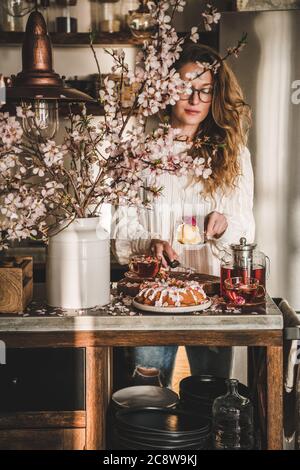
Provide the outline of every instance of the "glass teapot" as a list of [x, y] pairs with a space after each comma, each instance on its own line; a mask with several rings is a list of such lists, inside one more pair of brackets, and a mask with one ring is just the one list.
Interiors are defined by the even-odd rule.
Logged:
[[230, 244], [230, 251], [224, 250], [224, 254], [221, 263], [221, 271], [220, 275], [221, 279], [220, 292], [222, 296], [224, 293], [224, 280], [230, 278], [237, 277], [241, 277], [245, 280], [251, 278], [259, 279], [259, 284], [265, 287], [266, 285], [266, 279], [269, 275], [270, 265], [270, 259], [262, 252], [256, 250], [256, 243], [247, 243], [246, 237], [242, 237], [239, 244]]

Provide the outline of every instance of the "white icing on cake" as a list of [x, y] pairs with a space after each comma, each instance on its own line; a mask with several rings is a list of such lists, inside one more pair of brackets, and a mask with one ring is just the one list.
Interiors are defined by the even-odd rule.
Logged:
[[203, 300], [206, 299], [206, 295], [203, 289], [203, 286], [196, 281], [184, 281], [171, 278], [167, 280], [168, 281], [163, 280], [159, 282], [152, 282], [144, 283], [145, 287], [141, 286], [141, 289], [138, 295], [139, 299], [147, 299], [151, 302], [155, 300], [155, 306], [160, 307], [170, 305], [166, 302], [166, 298], [170, 298], [176, 307], [180, 307], [184, 298], [183, 295], [187, 293], [191, 294], [195, 304], [200, 304], [199, 300], [195, 294], [195, 291], [199, 292], [203, 298]]

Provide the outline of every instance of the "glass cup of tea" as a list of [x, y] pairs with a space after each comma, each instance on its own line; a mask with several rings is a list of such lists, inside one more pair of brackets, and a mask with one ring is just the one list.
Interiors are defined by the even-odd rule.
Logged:
[[129, 264], [129, 268], [137, 277], [142, 278], [154, 278], [158, 273], [160, 271], [162, 260], [153, 256], [141, 255], [139, 256], [133, 256]]
[[224, 293], [229, 302], [238, 305], [250, 304], [259, 302], [264, 300], [266, 292], [264, 286], [260, 285], [258, 279], [254, 278], [233, 277], [224, 280]]

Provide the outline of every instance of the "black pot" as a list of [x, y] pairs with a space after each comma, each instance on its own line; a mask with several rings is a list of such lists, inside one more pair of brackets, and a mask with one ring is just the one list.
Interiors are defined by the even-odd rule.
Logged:
[[[180, 382], [179, 386], [180, 402], [184, 408], [193, 410], [197, 409], [201, 410], [206, 409], [208, 416], [211, 416], [213, 403], [216, 398], [227, 393], [226, 378], [217, 377], [209, 375], [201, 375], [199, 376], [192, 376], [185, 378]], [[241, 383], [239, 383], [238, 390], [241, 395], [250, 399], [250, 392], [248, 387]]]

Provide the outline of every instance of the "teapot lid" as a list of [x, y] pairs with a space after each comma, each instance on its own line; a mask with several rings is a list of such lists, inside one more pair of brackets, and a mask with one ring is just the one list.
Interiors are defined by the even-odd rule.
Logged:
[[240, 240], [240, 244], [230, 244], [230, 247], [235, 251], [241, 251], [245, 252], [248, 251], [252, 251], [256, 248], [257, 244], [253, 243], [247, 243], [247, 241], [245, 237], [241, 237]]

